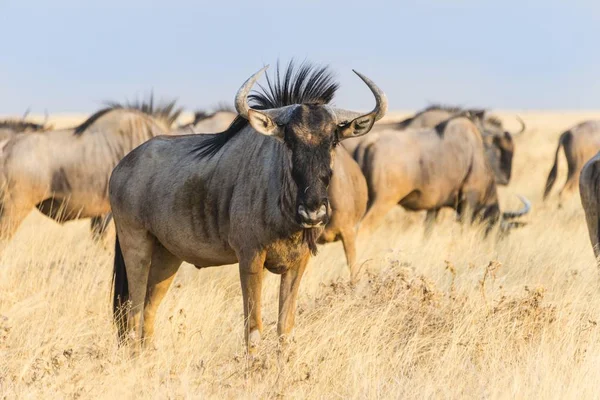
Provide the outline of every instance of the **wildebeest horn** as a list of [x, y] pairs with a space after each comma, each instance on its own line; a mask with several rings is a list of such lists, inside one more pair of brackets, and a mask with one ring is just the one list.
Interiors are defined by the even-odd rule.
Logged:
[[[386, 114], [388, 107], [388, 102], [387, 97], [383, 91], [371, 80], [357, 71], [353, 70], [353, 71], [369, 88], [375, 97], [376, 105], [374, 109], [370, 112], [368, 114], [376, 113], [375, 121], [380, 120]], [[366, 114], [341, 109], [333, 109], [334, 112], [337, 118], [338, 123], [349, 122]]]
[[520, 131], [513, 134], [513, 136], [519, 135], [523, 133], [526, 129], [526, 125], [524, 121], [517, 115], [516, 118], [519, 122], [521, 125], [521, 129]]
[[247, 98], [254, 85], [259, 78], [266, 69], [270, 66], [266, 65], [257, 72], [250, 77], [241, 87], [238, 91], [236, 95], [235, 102], [235, 107], [240, 116], [248, 119], [248, 112], [250, 108]]
[[503, 214], [503, 218], [504, 220], [516, 218], [522, 216], [526, 214], [530, 211], [531, 207], [531, 204], [529, 200], [523, 196], [519, 195], [516, 196], [520, 199], [523, 204], [523, 208], [517, 211], [504, 212]]
[[31, 108], [32, 107], [28, 107], [24, 113], [22, 117], [22, 120], [25, 120], [28, 116], [30, 112]]

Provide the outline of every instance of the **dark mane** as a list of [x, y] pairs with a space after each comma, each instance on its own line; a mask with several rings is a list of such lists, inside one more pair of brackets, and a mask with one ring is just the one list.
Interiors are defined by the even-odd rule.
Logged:
[[423, 110], [418, 113], [419, 114], [423, 113], [427, 111], [434, 111], [436, 110], [447, 111], [451, 113], [458, 113], [464, 110], [464, 108], [459, 106], [452, 106], [440, 104], [435, 104], [435, 103], [428, 106]]
[[98, 111], [92, 115], [82, 123], [76, 127], [74, 129], [74, 134], [76, 135], [80, 135], [85, 131], [94, 123], [100, 118], [107, 113], [113, 110], [113, 108], [109, 107], [105, 108]]
[[74, 135], [80, 135], [85, 131], [100, 118], [112, 110], [120, 109], [137, 110], [152, 117], [165, 122], [170, 127], [179, 117], [184, 109], [180, 107], [176, 107], [176, 100], [168, 102], [162, 102], [156, 105], [155, 105], [153, 93], [152, 93], [146, 101], [135, 100], [133, 103], [128, 101], [124, 104], [116, 102], [105, 102], [107, 107], [100, 110], [93, 114], [81, 124], [74, 129]]
[[[251, 107], [258, 110], [282, 107], [295, 104], [327, 104], [331, 102], [339, 86], [334, 80], [333, 75], [327, 66], [317, 66], [304, 61], [297, 69], [292, 59], [281, 76], [279, 61], [277, 64], [274, 77], [266, 76], [267, 82], [266, 87], [259, 85], [260, 91], [254, 91], [248, 97]], [[224, 145], [247, 125], [247, 120], [238, 115], [228, 129], [221, 133], [214, 134], [199, 143], [192, 151], [197, 157], [211, 156], [218, 152]]]
[[442, 137], [448, 123], [455, 119], [462, 118], [466, 118], [475, 124], [477, 124], [477, 119], [476, 115], [471, 112], [471, 110], [463, 110], [451, 116], [447, 119], [441, 122], [437, 125], [434, 128], [437, 134]]
[[493, 126], [498, 128], [502, 128], [503, 127], [503, 123], [502, 122], [498, 117], [494, 116], [487, 116], [485, 120], [486, 123], [488, 123]]
[[38, 131], [42, 131], [46, 129], [46, 126], [43, 124], [39, 124], [30, 122], [23, 120], [15, 120], [9, 119], [0, 121], [0, 128], [7, 128], [13, 130], [17, 132], [22, 132], [27, 130]]
[[173, 100], [168, 102], [162, 102], [155, 104], [153, 92], [151, 93], [148, 99], [144, 101], [136, 100], [132, 102], [127, 101], [123, 104], [116, 102], [106, 102], [107, 106], [113, 109], [128, 109], [137, 110], [155, 118], [166, 122], [170, 127], [177, 120], [183, 111], [183, 108], [176, 106], [177, 100]]
[[213, 116], [219, 112], [227, 112], [236, 113], [236, 111], [233, 106], [232, 106], [226, 102], [220, 102], [214, 107], [209, 110], [211, 111], [203, 110], [196, 110], [194, 113], [194, 118], [192, 122], [184, 125], [181, 127], [186, 127], [191, 125], [195, 125], [205, 119], [209, 118]]

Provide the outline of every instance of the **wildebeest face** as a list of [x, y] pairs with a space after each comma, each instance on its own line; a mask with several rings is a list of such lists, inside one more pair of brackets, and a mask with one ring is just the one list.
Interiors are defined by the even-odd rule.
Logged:
[[348, 122], [338, 123], [338, 117], [328, 105], [318, 105], [304, 104], [293, 106], [280, 112], [249, 110], [249, 123], [259, 132], [273, 136], [284, 142], [286, 146], [291, 152], [291, 167], [292, 177], [297, 186], [296, 213], [296, 219], [299, 224], [306, 228], [323, 225], [328, 222], [330, 211], [327, 192], [332, 173], [333, 159], [333, 149], [339, 141], [349, 137], [359, 136], [368, 132], [371, 128], [375, 120], [375, 113], [370, 113]]
[[264, 119], [270, 119], [264, 114], [252, 111], [250, 121], [253, 126], [258, 125], [258, 128], [271, 127], [271, 135], [283, 141], [291, 153], [291, 171], [292, 177], [297, 187], [296, 210], [296, 221], [305, 228], [313, 227], [326, 224], [329, 218], [328, 188], [332, 173], [333, 155], [333, 149], [338, 140], [337, 135], [338, 129], [335, 116], [325, 105], [304, 105], [294, 107], [270, 121]]
[[514, 143], [511, 134], [508, 132], [488, 132], [484, 132], [485, 138], [486, 155], [494, 171], [497, 184], [502, 185], [507, 185], [510, 180], [512, 169], [512, 162], [514, 151]]

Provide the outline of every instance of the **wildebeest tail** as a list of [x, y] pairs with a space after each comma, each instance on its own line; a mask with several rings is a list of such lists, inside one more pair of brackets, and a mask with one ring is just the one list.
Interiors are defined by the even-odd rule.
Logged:
[[551, 169], [546, 182], [543, 198], [545, 200], [549, 194], [556, 180], [558, 168], [558, 157], [561, 147], [564, 147], [565, 143], [571, 140], [572, 135], [570, 131], [566, 131], [560, 136], [554, 159], [554, 163]]
[[117, 234], [115, 245], [115, 251], [113, 277], [113, 312], [114, 320], [118, 328], [119, 340], [121, 343], [124, 339], [127, 328], [127, 306], [129, 298], [129, 289], [125, 263]]

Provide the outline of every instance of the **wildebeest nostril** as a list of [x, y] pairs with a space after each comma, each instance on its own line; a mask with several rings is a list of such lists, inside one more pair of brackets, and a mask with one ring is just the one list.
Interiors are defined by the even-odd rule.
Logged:
[[305, 206], [303, 205], [299, 205], [298, 208], [298, 214], [305, 219], [310, 219], [309, 213], [307, 211]]
[[326, 204], [322, 204], [318, 211], [317, 212], [317, 217], [320, 218], [324, 217], [327, 213], [327, 208]]

